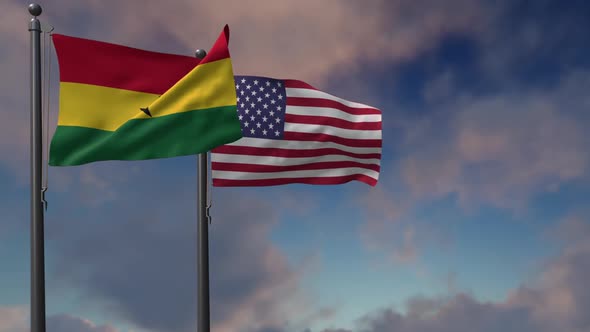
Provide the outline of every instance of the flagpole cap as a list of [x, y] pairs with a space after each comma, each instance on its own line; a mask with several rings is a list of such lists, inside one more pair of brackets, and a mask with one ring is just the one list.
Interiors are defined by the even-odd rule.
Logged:
[[195, 56], [200, 59], [203, 59], [207, 54], [207, 52], [205, 50], [201, 49], [197, 49], [195, 52]]
[[32, 3], [28, 5], [28, 10], [30, 14], [36, 17], [41, 15], [42, 11], [42, 7], [38, 4], [34, 3]]

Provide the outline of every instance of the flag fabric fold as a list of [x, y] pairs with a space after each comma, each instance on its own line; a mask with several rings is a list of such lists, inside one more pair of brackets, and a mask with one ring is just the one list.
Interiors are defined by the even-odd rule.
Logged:
[[236, 111], [236, 96], [231, 59], [228, 48], [230, 29], [226, 26], [206, 57], [201, 60], [193, 57], [147, 51], [109, 43], [55, 34], [53, 38], [60, 70], [60, 99], [58, 125], [51, 142], [49, 164], [53, 166], [71, 166], [106, 160], [141, 160], [190, 155], [206, 152], [217, 146], [233, 142], [241, 137], [241, 130]]
[[213, 149], [211, 156], [213, 185], [219, 187], [252, 186], [270, 186], [296, 183], [320, 185], [341, 184], [356, 180], [375, 187], [379, 177], [382, 145], [382, 115], [380, 109], [339, 98], [319, 90], [304, 82], [290, 79], [285, 80], [256, 76], [235, 76], [237, 96], [237, 110], [243, 137], [236, 141]]

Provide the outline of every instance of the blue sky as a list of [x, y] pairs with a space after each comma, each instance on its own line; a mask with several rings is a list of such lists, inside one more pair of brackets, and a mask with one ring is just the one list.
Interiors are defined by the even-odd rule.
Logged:
[[[590, 294], [585, 282], [590, 278], [588, 198], [590, 194], [590, 140], [585, 132], [590, 123], [589, 3], [582, 1], [536, 1], [404, 0], [360, 2], [336, 0], [256, 1], [247, 5], [225, 1], [147, 1], [141, 6], [109, 0], [91, 1], [56, 0], [43, 2], [42, 21], [52, 24], [59, 33], [171, 53], [191, 55], [194, 48], [209, 48], [226, 22], [231, 28], [230, 47], [235, 74], [301, 79], [336, 96], [381, 108], [383, 115], [383, 158], [379, 184], [373, 188], [360, 183], [331, 186], [290, 185], [266, 188], [214, 188], [211, 234], [212, 329], [217, 332], [317, 332], [544, 331], [590, 332]], [[196, 161], [194, 156], [141, 162], [101, 162], [78, 167], [50, 169], [46, 237], [48, 332], [194, 331], [196, 304]], [[26, 1], [9, 0], [1, 4], [5, 17], [0, 23], [0, 49], [0, 97], [2, 101], [0, 134], [0, 332], [28, 332], [29, 281], [28, 94], [28, 42]], [[55, 74], [51, 92], [50, 134], [57, 120], [58, 81]], [[52, 72], [58, 72], [54, 57]]]

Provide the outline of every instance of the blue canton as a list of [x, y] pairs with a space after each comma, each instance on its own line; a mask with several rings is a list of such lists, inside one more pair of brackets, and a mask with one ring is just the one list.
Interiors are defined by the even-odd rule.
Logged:
[[236, 91], [237, 97], [237, 111], [241, 126], [243, 137], [248, 137], [274, 139], [282, 139], [284, 132], [284, 124], [286, 104], [286, 91], [283, 81], [269, 78], [252, 76], [235, 76]]

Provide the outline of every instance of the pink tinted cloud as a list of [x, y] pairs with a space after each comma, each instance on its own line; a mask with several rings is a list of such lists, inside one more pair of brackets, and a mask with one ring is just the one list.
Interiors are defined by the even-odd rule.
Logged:
[[557, 330], [561, 326], [566, 326], [574, 332], [578, 327], [581, 331], [590, 328], [590, 319], [586, 316], [590, 306], [590, 299], [586, 281], [590, 274], [590, 246], [586, 240], [590, 234], [590, 229], [587, 216], [580, 218], [568, 218], [562, 221], [553, 232], [556, 238], [561, 238], [564, 245], [561, 254], [546, 263], [539, 277], [531, 283], [524, 285], [510, 294], [506, 302], [506, 306], [523, 306], [531, 308], [532, 316], [537, 320], [549, 326], [556, 325]]
[[[409, 299], [406, 303], [404, 312], [393, 308], [385, 308], [369, 313], [358, 320], [354, 331], [371, 332], [391, 331], [402, 332], [460, 332], [477, 331], [492, 332], [507, 331], [530, 332], [585, 332], [590, 330], [590, 320], [587, 314], [590, 310], [590, 292], [587, 286], [587, 281], [590, 276], [590, 247], [587, 242], [590, 230], [587, 217], [580, 221], [563, 221], [553, 232], [561, 237], [575, 229], [578, 233], [576, 237], [567, 237], [563, 243], [564, 248], [558, 255], [546, 261], [543, 267], [536, 276], [511, 292], [503, 301], [484, 301], [466, 293], [459, 293], [436, 297], [419, 296]], [[323, 330], [323, 332], [336, 331], [351, 332], [343, 329], [339, 330]]]
[[[60, 314], [56, 315], [47, 316], [46, 326], [48, 331], [71, 332], [119, 332], [119, 330], [110, 325], [98, 325], [87, 319], [65, 314]], [[4, 307], [0, 306], [0, 332], [25, 332], [29, 331], [29, 319], [28, 310], [23, 307]]]
[[[344, 68], [353, 69], [358, 61], [400, 61], [410, 59], [420, 52], [432, 47], [443, 34], [454, 31], [474, 32], [486, 18], [486, 8], [471, 1], [461, 0], [446, 1], [444, 6], [433, 0], [411, 1], [405, 0], [357, 4], [353, 2], [331, 0], [319, 2], [311, 0], [278, 2], [269, 0], [250, 2], [234, 2], [226, 0], [211, 2], [176, 2], [164, 4], [157, 1], [147, 1], [140, 7], [111, 0], [98, 2], [77, 3], [59, 1], [60, 12], [56, 13], [57, 23], [71, 15], [85, 10], [96, 19], [96, 34], [110, 40], [157, 45], [148, 38], [165, 31], [186, 46], [188, 52], [196, 47], [208, 48], [206, 41], [212, 41], [224, 24], [228, 23], [233, 32], [230, 43], [236, 72], [298, 78], [319, 83], [334, 71]], [[92, 31], [92, 23], [87, 23], [86, 31]], [[62, 26], [73, 32], [72, 25]]]
[[[226, 317], [214, 323], [213, 330], [217, 332], [229, 332], [247, 328], [252, 330], [261, 329], [267, 326], [283, 326], [288, 324], [289, 320], [298, 320], [297, 316], [301, 315], [307, 311], [305, 299], [301, 296], [299, 287], [301, 276], [297, 273], [289, 273], [286, 269], [286, 264], [283, 257], [278, 253], [268, 252], [262, 257], [258, 257], [255, 259], [264, 261], [267, 269], [265, 273], [273, 276], [272, 282], [257, 289], [247, 297], [242, 299], [237, 305], [234, 311], [228, 313]], [[279, 276], [284, 277], [274, 279]]]
[[[521, 91], [484, 97], [465, 97], [440, 106], [439, 111], [412, 129], [406, 143], [408, 154], [401, 162], [404, 180], [416, 199], [457, 194], [463, 207], [484, 204], [505, 208], [524, 207], [531, 196], [539, 193], [557, 190], [562, 184], [586, 177], [590, 160], [584, 128], [590, 123], [584, 115], [589, 108], [588, 104], [578, 103], [573, 110], [568, 103], [572, 93], [579, 93], [570, 83], [571, 79], [576, 79], [580, 85], [590, 80], [590, 75], [574, 73], [564, 79], [558, 87], [550, 90]], [[582, 102], [586, 95], [575, 94]]]
[[[401, 196], [394, 196], [392, 192], [387, 190], [382, 185], [368, 191], [362, 196], [361, 203], [364, 213], [364, 222], [360, 228], [360, 237], [366, 248], [374, 252], [387, 252], [393, 260], [409, 261], [410, 259], [415, 258], [415, 245], [412, 238], [406, 238], [402, 235], [405, 231], [409, 231], [407, 224], [404, 224], [402, 217], [407, 213], [408, 205], [403, 200], [399, 200]], [[353, 200], [357, 203], [358, 197], [354, 196]]]
[[21, 307], [0, 307], [0, 332], [25, 332], [27, 329], [28, 312], [25, 308]]
[[363, 221], [359, 227], [359, 236], [365, 248], [376, 255], [381, 263], [408, 264], [413, 264], [421, 270], [420, 258], [427, 246], [435, 247], [442, 251], [448, 247], [449, 241], [448, 236], [441, 230], [441, 226], [427, 224], [415, 217], [414, 212], [418, 202], [405, 193], [400, 183], [399, 176], [384, 173], [380, 185], [365, 192], [360, 200], [356, 195], [352, 199], [355, 205], [360, 204], [363, 217]]
[[590, 141], [584, 131], [590, 124], [590, 99], [582, 87], [590, 85], [590, 73], [582, 71], [566, 73], [555, 87], [542, 89], [527, 89], [520, 87], [516, 90], [481, 96], [470, 96], [460, 93], [454, 85], [452, 73], [444, 72], [425, 89], [432, 111], [419, 118], [403, 118], [399, 122], [402, 126], [404, 137], [400, 142], [391, 142], [384, 150], [384, 155], [391, 151], [399, 158], [384, 162], [379, 186], [368, 191], [360, 204], [366, 216], [360, 230], [360, 238], [369, 250], [386, 251], [392, 262], [415, 262], [426, 244], [436, 243], [441, 249], [449, 243], [445, 233], [421, 226], [414, 214], [416, 208], [433, 200], [454, 196], [464, 212], [470, 212], [484, 205], [510, 210], [519, 213], [527, 209], [531, 198], [536, 195], [559, 190], [564, 184], [589, 180], [590, 151], [587, 147]]
[[90, 320], [66, 314], [60, 314], [58, 315], [50, 316], [47, 321], [47, 326], [49, 331], [72, 332], [119, 332], [119, 330], [109, 325], [97, 325]]
[[[484, 21], [486, 9], [480, 5], [466, 0], [446, 1], [444, 7], [434, 0], [409, 1], [403, 0], [362, 4], [335, 0], [319, 1], [310, 0], [279, 2], [268, 0], [249, 2], [234, 2], [226, 0], [205, 2], [185, 1], [163, 3], [157, 0], [144, 1], [140, 7], [132, 3], [113, 0], [85, 1], [56, 0], [44, 6], [41, 22], [54, 24], [56, 32], [170, 53], [192, 54], [195, 48], [208, 48], [227, 22], [231, 29], [230, 45], [235, 73], [302, 79], [320, 87], [332, 75], [342, 70], [350, 71], [355, 69], [359, 62], [398, 62], [407, 60], [434, 46], [445, 33], [455, 31], [472, 32]], [[0, 24], [0, 43], [11, 46], [0, 50], [0, 92], [5, 108], [0, 129], [0, 164], [24, 178], [23, 166], [28, 158], [28, 100], [29, 44], [27, 27], [29, 16], [24, 5], [17, 1], [9, 1], [3, 6], [4, 19]], [[52, 97], [57, 101], [57, 68], [54, 57]], [[49, 127], [55, 127], [56, 118], [54, 113]], [[57, 112], [57, 104], [53, 103], [53, 112]]]
[[[69, 212], [68, 197], [80, 197], [81, 186], [73, 186], [55, 206], [53, 211], [62, 211], [59, 216], [54, 212], [46, 230], [50, 247], [56, 258], [52, 269], [57, 273], [48, 278], [48, 285], [53, 283], [52, 289], [74, 287], [89, 300], [86, 304], [99, 305], [99, 310], [111, 317], [132, 323], [142, 328], [161, 331], [182, 331], [194, 329], [195, 320], [196, 284], [194, 216], [194, 186], [186, 186], [187, 176], [168, 177], [156, 184], [144, 179], [151, 178], [150, 172], [142, 172], [124, 183], [110, 183], [107, 187], [126, 199], [109, 201], [108, 204], [86, 206], [83, 218]], [[257, 195], [238, 195], [223, 191], [214, 191], [213, 222], [210, 233], [211, 280], [212, 321], [215, 331], [255, 330], [271, 326], [284, 326], [312, 316], [315, 303], [301, 287], [302, 278], [308, 275], [315, 262], [314, 258], [296, 263], [290, 262], [282, 251], [269, 239], [270, 233], [279, 220], [278, 208]], [[297, 207], [282, 206], [280, 212], [290, 215]], [[150, 188], [158, 188], [157, 193], [150, 192]], [[128, 208], [141, 205], [141, 210]], [[149, 298], [146, 302], [146, 292], [149, 288]], [[123, 279], [120, 271], [125, 271]]]
[[23, 167], [28, 159], [28, 149], [29, 133], [28, 129], [29, 109], [29, 90], [28, 79], [29, 71], [28, 17], [25, 6], [12, 2], [3, 3], [3, 18], [0, 22], [0, 43], [5, 46], [0, 51], [0, 98], [2, 102], [0, 128], [0, 166], [12, 173], [21, 173]]

